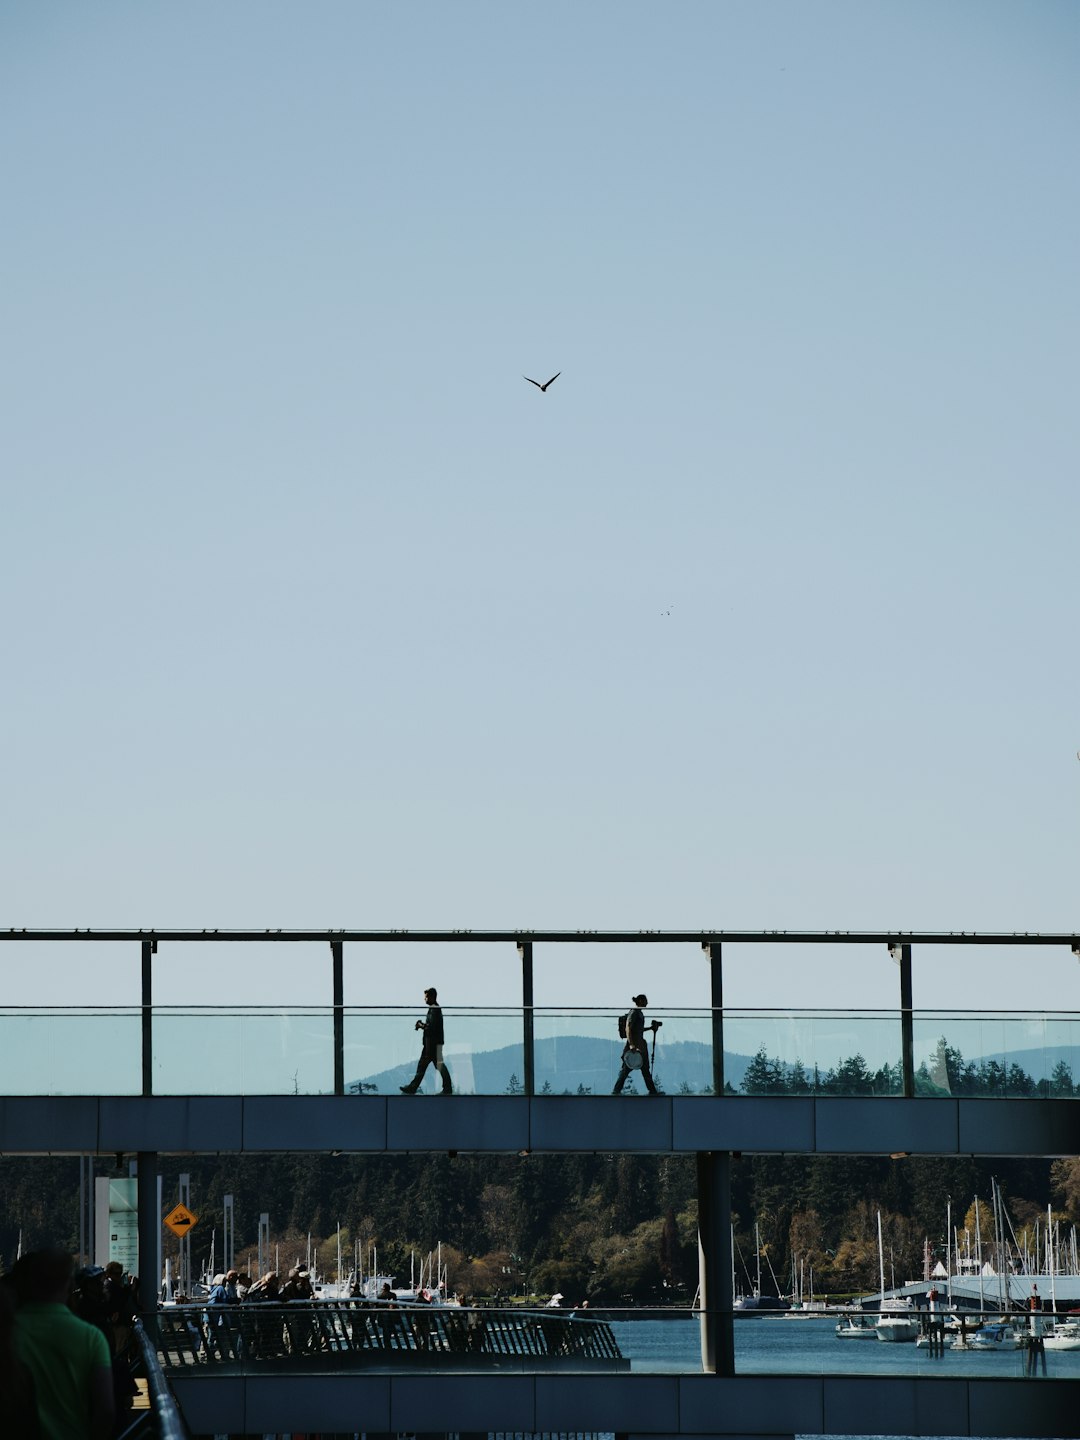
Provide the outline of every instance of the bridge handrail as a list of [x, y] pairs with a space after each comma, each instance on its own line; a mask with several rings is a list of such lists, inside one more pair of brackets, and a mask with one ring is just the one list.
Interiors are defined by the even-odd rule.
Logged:
[[154, 1433], [161, 1440], [188, 1440], [188, 1432], [177, 1404], [169, 1388], [168, 1383], [159, 1360], [158, 1350], [148, 1335], [142, 1321], [137, 1318], [132, 1323], [133, 1334], [138, 1346], [146, 1377]]
[[522, 1356], [537, 1359], [620, 1360], [622, 1356], [609, 1321], [578, 1312], [525, 1308], [502, 1310], [479, 1307], [393, 1303], [359, 1299], [245, 1303], [223, 1306], [200, 1304], [169, 1305], [159, 1312], [159, 1348], [165, 1369], [265, 1361], [279, 1365], [284, 1357], [302, 1364], [307, 1356], [338, 1357], [361, 1353], [379, 1357], [413, 1354], [437, 1363], [440, 1357]]

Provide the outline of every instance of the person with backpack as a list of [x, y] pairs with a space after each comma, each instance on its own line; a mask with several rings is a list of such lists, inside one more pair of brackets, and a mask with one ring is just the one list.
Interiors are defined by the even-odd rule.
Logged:
[[625, 1040], [621, 1066], [612, 1094], [620, 1094], [626, 1081], [633, 1071], [640, 1070], [647, 1091], [651, 1096], [659, 1093], [652, 1078], [647, 1045], [644, 1038], [646, 1030], [652, 1030], [653, 1036], [662, 1023], [654, 1020], [648, 1027], [645, 1023], [643, 1012], [648, 1003], [647, 995], [641, 994], [632, 997], [634, 1008], [619, 1018], [619, 1036]]

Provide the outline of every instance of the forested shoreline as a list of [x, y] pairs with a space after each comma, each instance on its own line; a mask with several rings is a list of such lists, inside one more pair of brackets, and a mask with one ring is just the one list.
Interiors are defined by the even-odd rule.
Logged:
[[[440, 1244], [453, 1290], [475, 1297], [562, 1293], [572, 1302], [686, 1304], [697, 1285], [695, 1159], [691, 1157], [609, 1154], [498, 1156], [283, 1156], [161, 1157], [164, 1211], [177, 1199], [179, 1174], [190, 1174], [191, 1208], [200, 1218], [190, 1240], [196, 1270], [208, 1260], [212, 1238], [221, 1261], [223, 1196], [233, 1195], [237, 1261], [254, 1268], [259, 1214], [270, 1215], [271, 1246], [283, 1267], [306, 1258], [309, 1234], [323, 1274], [334, 1276], [339, 1228], [346, 1267], [358, 1241], [365, 1255], [376, 1245], [380, 1269], [408, 1280], [411, 1254], [425, 1255]], [[991, 1179], [997, 1179], [1017, 1233], [1044, 1221], [1048, 1202], [1064, 1225], [1080, 1222], [1080, 1160], [744, 1156], [732, 1165], [732, 1198], [737, 1244], [736, 1287], [747, 1290], [756, 1278], [755, 1225], [761, 1241], [766, 1286], [786, 1290], [794, 1256], [822, 1296], [877, 1288], [876, 1213], [881, 1210], [888, 1267], [899, 1281], [922, 1276], [924, 1240], [944, 1256], [947, 1202], [961, 1231], [977, 1196], [983, 1208], [982, 1240], [989, 1243]], [[21, 1234], [24, 1250], [51, 1243], [78, 1248], [78, 1159], [8, 1157], [0, 1160], [0, 1261], [10, 1268]], [[98, 1174], [119, 1175], [110, 1158], [100, 1157]]]

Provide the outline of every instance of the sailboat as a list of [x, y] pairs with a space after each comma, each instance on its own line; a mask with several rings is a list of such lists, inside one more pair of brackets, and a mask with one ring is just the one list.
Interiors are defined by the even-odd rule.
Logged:
[[880, 1211], [877, 1211], [877, 1221], [880, 1279], [880, 1316], [874, 1329], [877, 1339], [887, 1342], [916, 1341], [921, 1327], [917, 1316], [912, 1310], [910, 1299], [886, 1299], [885, 1292], [883, 1243]]
[[[1068, 1318], [1060, 1320], [1055, 1319], [1051, 1328], [1047, 1329], [1042, 1337], [1043, 1347], [1048, 1350], [1063, 1351], [1080, 1351], [1080, 1319]], [[1054, 1223], [1051, 1209], [1048, 1205], [1047, 1214], [1047, 1266], [1050, 1275], [1051, 1291], [1051, 1309], [1056, 1315], [1057, 1307], [1056, 1284], [1056, 1269], [1054, 1239]]]
[[[763, 1295], [761, 1287], [761, 1249], [759, 1227], [755, 1221], [756, 1283], [753, 1294], [740, 1296], [734, 1303], [734, 1313], [736, 1318], [744, 1318], [768, 1312], [785, 1311], [787, 1307], [785, 1300], [778, 1295]], [[768, 1261], [774, 1285], [779, 1293], [779, 1287], [771, 1266], [771, 1261]]]

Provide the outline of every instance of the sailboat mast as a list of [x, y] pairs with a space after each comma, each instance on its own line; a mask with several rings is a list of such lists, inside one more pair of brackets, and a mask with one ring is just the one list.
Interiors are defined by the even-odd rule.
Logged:
[[731, 1270], [732, 1290], [731, 1292], [734, 1297], [737, 1293], [736, 1286], [735, 1253], [735, 1239], [734, 1224], [730, 1224], [730, 1232], [731, 1244], [730, 1248], [731, 1258]]
[[759, 1224], [755, 1221], [756, 1274], [756, 1295], [761, 1296], [761, 1259]]
[[946, 1257], [947, 1283], [947, 1301], [950, 1311], [952, 1306], [952, 1277], [953, 1261], [952, 1254], [953, 1244], [951, 1217], [951, 1195], [947, 1200], [947, 1233], [946, 1237], [947, 1251]]

